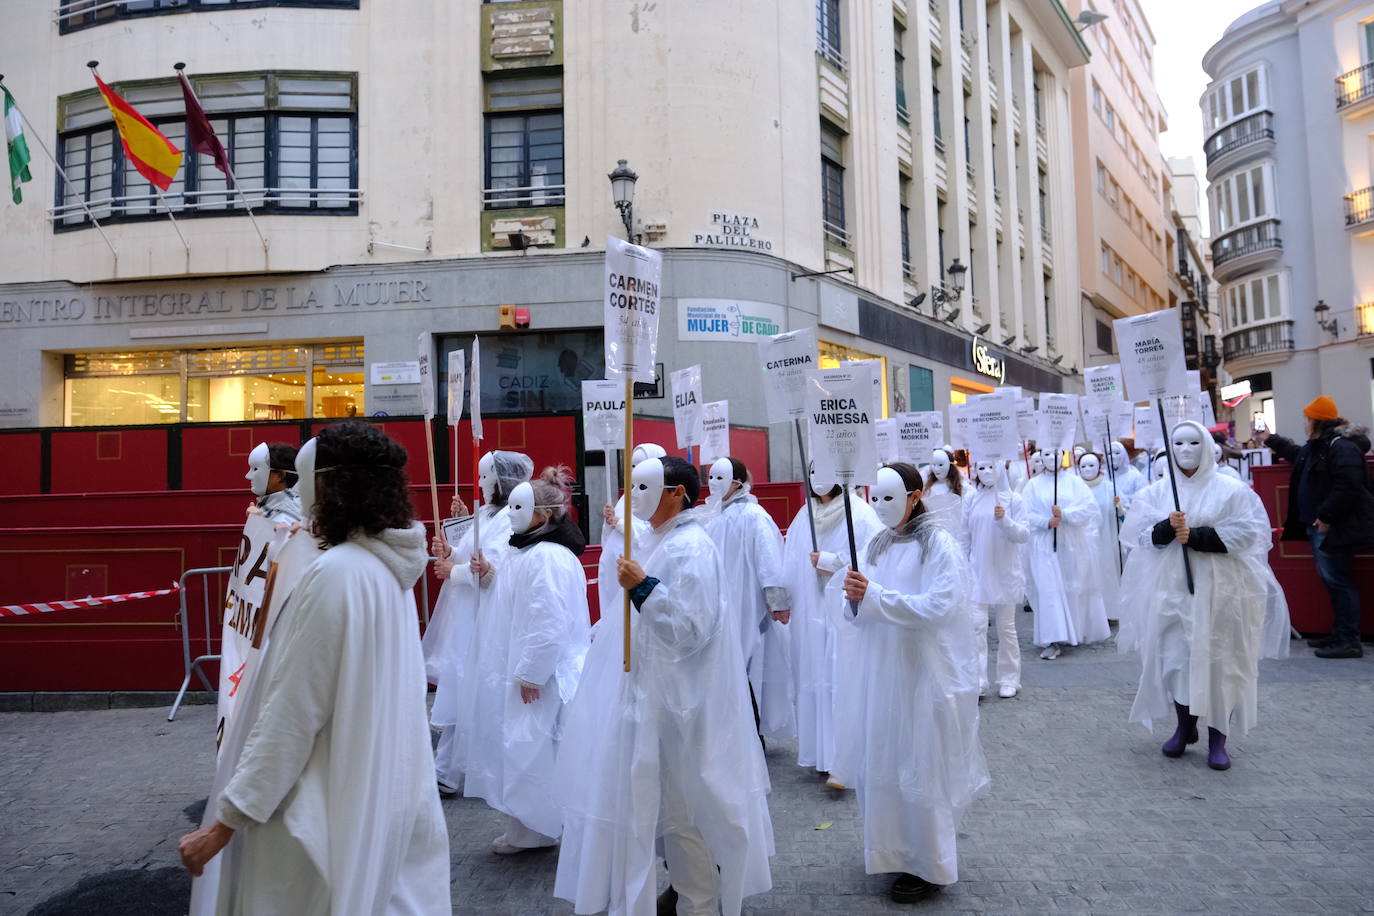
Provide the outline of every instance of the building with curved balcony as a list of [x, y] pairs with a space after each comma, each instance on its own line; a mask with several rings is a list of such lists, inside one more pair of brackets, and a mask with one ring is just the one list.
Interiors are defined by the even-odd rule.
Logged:
[[[410, 0], [13, 0], [0, 41], [5, 79], [28, 119], [33, 174], [20, 203], [4, 200], [0, 270], [0, 428], [172, 426], [293, 422], [303, 431], [333, 416], [414, 416], [422, 403], [394, 364], [415, 361], [417, 334], [434, 332], [436, 365], [482, 336], [483, 409], [498, 419], [578, 414], [580, 380], [602, 377], [602, 254], [607, 236], [625, 233], [606, 176], [623, 158], [638, 174], [630, 233], [665, 254], [660, 370], [702, 364], [707, 398], [729, 398], [732, 425], [770, 443], [775, 474], [796, 476], [790, 437], [769, 435], [761, 392], [741, 374], [760, 335], [816, 325], [826, 360], [881, 362], [885, 412], [936, 408], [1006, 383], [1033, 393], [1071, 388], [1084, 360], [1079, 335], [1069, 72], [1091, 56], [1059, 0], [814, 0], [801, 11], [796, 0], [701, 4], [539, 0], [481, 3]], [[187, 146], [183, 98], [172, 64], [180, 61], [236, 173], [233, 186], [207, 154], [188, 154], [171, 187], [158, 193], [127, 156], [85, 63], [97, 58], [101, 77], [179, 146]], [[642, 389], [637, 415], [666, 421], [673, 415], [662, 379]]]
[[1225, 369], [1235, 381], [1249, 380], [1253, 398], [1235, 410], [1236, 437], [1249, 438], [1255, 413], [1263, 413], [1270, 428], [1300, 432], [1300, 408], [1320, 393], [1333, 396], [1345, 416], [1368, 425], [1374, 417], [1374, 193], [1374, 148], [1368, 139], [1374, 132], [1374, 3], [1349, 0], [1274, 0], [1236, 19], [1204, 57], [1203, 66], [1211, 80], [1201, 99], [1213, 270], [1224, 331], [1222, 345]]

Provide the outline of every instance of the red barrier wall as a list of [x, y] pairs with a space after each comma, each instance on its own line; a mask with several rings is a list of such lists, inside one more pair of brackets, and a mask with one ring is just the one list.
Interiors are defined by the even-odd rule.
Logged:
[[[168, 474], [168, 430], [160, 428], [128, 428], [111, 430], [64, 430], [51, 432], [51, 493], [90, 492], [124, 492], [166, 489]], [[240, 478], [247, 469], [239, 471]]]
[[37, 433], [19, 433], [6, 436], [0, 443], [3, 447], [5, 473], [0, 476], [0, 495], [39, 493], [42, 470], [42, 452], [41, 435]]
[[185, 490], [226, 489], [241, 485], [246, 489], [247, 483], [245, 476], [248, 453], [261, 442], [284, 442], [297, 447], [301, 444], [300, 429], [296, 423], [248, 426], [186, 427], [181, 430], [182, 454], [181, 487]]

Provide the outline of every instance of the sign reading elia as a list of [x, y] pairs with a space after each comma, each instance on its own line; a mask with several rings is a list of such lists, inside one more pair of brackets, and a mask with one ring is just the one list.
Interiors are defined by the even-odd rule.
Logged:
[[759, 221], [756, 217], [732, 212], [711, 212], [710, 217], [710, 230], [694, 234], [694, 244], [730, 247], [739, 247], [759, 251], [772, 251], [773, 241], [756, 237], [755, 233], [760, 227]]
[[1000, 382], [1005, 382], [1006, 372], [1006, 360], [992, 354], [986, 345], [980, 342], [980, 338], [976, 334], [971, 343], [971, 357], [974, 369], [979, 373], [996, 379]]

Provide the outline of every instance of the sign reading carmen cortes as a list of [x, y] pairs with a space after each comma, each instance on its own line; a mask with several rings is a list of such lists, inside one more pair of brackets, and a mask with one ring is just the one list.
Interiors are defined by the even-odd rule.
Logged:
[[971, 343], [971, 357], [975, 371], [986, 376], [998, 379], [999, 382], [1004, 382], [1006, 375], [1006, 360], [993, 355], [986, 345], [980, 342], [980, 338], [976, 334]]
[[208, 315], [260, 315], [273, 312], [286, 314], [343, 309], [357, 309], [430, 304], [434, 301], [431, 279], [409, 277], [392, 279], [325, 279], [307, 278], [271, 285], [220, 285], [177, 282], [132, 289], [126, 284], [88, 287], [58, 292], [17, 296], [0, 293], [0, 326], [72, 322], [125, 322], [152, 318], [201, 317]]

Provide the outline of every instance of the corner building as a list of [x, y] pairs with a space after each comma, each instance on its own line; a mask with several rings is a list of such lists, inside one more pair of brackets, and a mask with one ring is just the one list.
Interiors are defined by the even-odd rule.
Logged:
[[[595, 506], [603, 475], [585, 472], [578, 419], [581, 380], [602, 377], [602, 254], [606, 236], [624, 234], [605, 176], [623, 158], [639, 175], [633, 206], [636, 239], [665, 253], [658, 384], [642, 387], [636, 409], [648, 435], [672, 441], [666, 373], [700, 362], [707, 400], [729, 399], [735, 446], [762, 478], [797, 479], [789, 435], [769, 435], [751, 344], [762, 334], [816, 325], [825, 362], [865, 358], [883, 363], [885, 413], [938, 407], [1003, 383], [1034, 393], [1072, 388], [1083, 364], [1069, 75], [1091, 57], [1059, 0], [838, 0], [646, 5], [619, 0], [434, 3], [429, 0], [205, 0], [99, 3], [16, 1], [0, 44], [8, 84], [29, 119], [34, 176], [19, 206], [6, 200], [0, 262], [0, 427], [43, 443], [15, 493], [129, 487], [63, 472], [62, 453], [94, 449], [96, 458], [151, 452], [139, 484], [148, 490], [237, 486], [237, 474], [203, 471], [229, 453], [260, 439], [301, 437], [332, 417], [413, 417], [420, 397], [399, 363], [415, 360], [417, 334], [434, 331], [443, 405], [445, 353], [480, 336], [487, 443], [575, 464]], [[181, 147], [185, 115], [172, 64], [182, 60], [239, 178], [232, 190], [207, 156], [189, 154], [170, 191], [159, 197], [127, 160], [84, 63], [98, 58], [101, 76]], [[441, 431], [439, 479], [453, 477]], [[63, 179], [41, 153], [38, 139], [63, 163]]]

